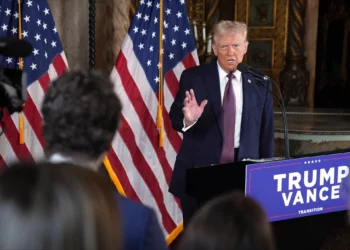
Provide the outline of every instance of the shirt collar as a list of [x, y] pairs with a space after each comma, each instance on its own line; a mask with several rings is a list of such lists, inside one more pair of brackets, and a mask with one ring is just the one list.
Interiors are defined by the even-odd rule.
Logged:
[[[218, 61], [217, 62], [218, 69], [219, 75], [219, 77], [220, 81], [226, 78], [228, 73], [221, 67]], [[237, 70], [234, 72], [233, 73], [238, 81], [242, 80], [241, 79], [241, 77], [242, 73], [238, 70]]]
[[97, 170], [99, 165], [96, 163], [90, 160], [86, 160], [81, 157], [72, 157], [65, 155], [55, 152], [57, 153], [52, 154], [48, 159], [49, 162], [58, 164], [61, 163], [70, 163], [78, 165], [84, 167], [92, 168], [93, 170]]
[[49, 157], [48, 161], [52, 163], [61, 163], [72, 162], [72, 158], [70, 157], [65, 156], [59, 153], [55, 153]]

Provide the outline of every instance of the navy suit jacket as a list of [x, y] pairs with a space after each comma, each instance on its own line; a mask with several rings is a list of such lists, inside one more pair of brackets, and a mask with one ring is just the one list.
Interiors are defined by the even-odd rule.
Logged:
[[119, 207], [121, 215], [122, 225], [123, 241], [123, 245], [122, 250], [167, 250], [168, 248], [165, 241], [165, 237], [161, 230], [159, 223], [153, 210], [143, 205], [131, 200], [124, 197], [116, 193], [117, 200]]
[[[173, 128], [178, 131], [182, 132], [184, 116], [182, 110], [185, 97], [185, 91], [193, 89], [198, 105], [207, 98], [208, 102], [201, 116], [195, 125], [185, 132], [183, 132], [183, 141], [176, 160], [169, 189], [171, 193], [180, 198], [185, 194], [185, 178], [187, 169], [199, 166], [204, 166], [212, 164], [218, 164], [220, 160], [223, 143], [222, 106], [219, 76], [216, 59], [214, 62], [190, 68], [184, 71], [181, 76], [179, 89], [172, 105], [169, 113]], [[240, 138], [239, 152], [237, 157], [238, 162], [245, 158], [269, 158], [274, 156], [274, 120], [272, 96], [263, 88], [255, 84], [255, 78], [250, 74], [242, 74], [243, 92], [243, 107]], [[271, 82], [264, 81], [264, 83], [271, 91]]]

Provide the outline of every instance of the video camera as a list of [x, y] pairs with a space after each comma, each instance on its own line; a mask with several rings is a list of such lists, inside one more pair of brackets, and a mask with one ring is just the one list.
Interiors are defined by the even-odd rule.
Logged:
[[[6, 108], [10, 114], [22, 111], [26, 98], [26, 79], [25, 74], [21, 69], [0, 68], [0, 107], [1, 113], [4, 108]], [[28, 41], [17, 39], [10, 37], [2, 37], [0, 40], [0, 56], [19, 57], [26, 57], [30, 55], [33, 49], [32, 45]]]

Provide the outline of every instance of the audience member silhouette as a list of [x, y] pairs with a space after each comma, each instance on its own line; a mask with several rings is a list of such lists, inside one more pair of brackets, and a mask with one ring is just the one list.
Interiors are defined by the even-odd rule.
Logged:
[[85, 250], [105, 249], [112, 250], [119, 250], [121, 246], [120, 220], [114, 196], [114, 189], [98, 174], [86, 168], [73, 167], [69, 164], [61, 164], [53, 166], [49, 163], [41, 163], [37, 164], [16, 164], [7, 169], [0, 177], [0, 249], [13, 250], [74, 250], [78, 249]]
[[271, 250], [275, 249], [270, 225], [264, 211], [256, 201], [249, 197], [245, 197], [243, 193], [237, 192], [233, 192], [218, 197], [210, 201], [198, 210], [194, 216], [190, 221], [188, 227], [184, 232], [184, 236], [181, 240], [179, 250]]

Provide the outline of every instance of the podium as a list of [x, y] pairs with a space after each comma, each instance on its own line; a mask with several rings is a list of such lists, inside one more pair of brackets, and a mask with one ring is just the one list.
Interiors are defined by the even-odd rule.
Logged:
[[[277, 250], [320, 250], [323, 243], [330, 232], [336, 228], [348, 226], [347, 209], [347, 200], [342, 206], [336, 205], [327, 207], [320, 213], [302, 214], [295, 213], [295, 218], [280, 218], [271, 216], [267, 213], [272, 226]], [[267, 163], [259, 163], [251, 161], [242, 161], [242, 162], [205, 166], [188, 169], [186, 175], [186, 189], [187, 195], [194, 197], [197, 201], [198, 205], [201, 206], [211, 199], [222, 194], [236, 190], [239, 190], [247, 194], [247, 182], [251, 179], [247, 179], [247, 168], [251, 166], [258, 167]], [[280, 166], [294, 165], [299, 162], [299, 166], [295, 166], [295, 169], [304, 169], [304, 172], [318, 167], [323, 168], [323, 173], [334, 174], [334, 179], [337, 179], [336, 172], [333, 168], [338, 165], [349, 167], [350, 157], [350, 153], [342, 151], [332, 151], [319, 154], [299, 156], [290, 160], [282, 160]], [[327, 202], [334, 202], [333, 198], [338, 197], [331, 193]], [[267, 202], [279, 202], [275, 198]], [[328, 180], [332, 183], [332, 176], [329, 175], [325, 178], [331, 177]], [[320, 196], [325, 197], [325, 189]], [[261, 183], [261, 189], [264, 190], [264, 183]], [[266, 212], [267, 204], [262, 206]], [[325, 165], [316, 165], [323, 161]], [[310, 161], [315, 161], [316, 164], [312, 165]], [[294, 208], [290, 203], [289, 210]], [[329, 171], [327, 172], [327, 167], [329, 164]], [[308, 205], [313, 206], [312, 202]], [[271, 195], [271, 197], [280, 197]], [[320, 202], [316, 205], [320, 206]], [[331, 208], [335, 208], [334, 212]], [[274, 162], [275, 165], [279, 163]]]

